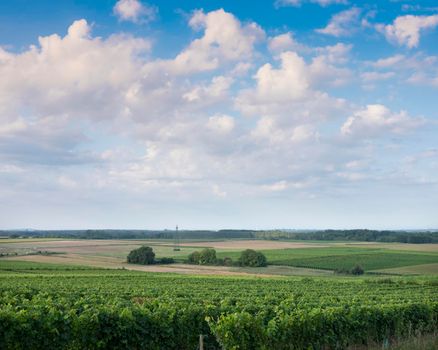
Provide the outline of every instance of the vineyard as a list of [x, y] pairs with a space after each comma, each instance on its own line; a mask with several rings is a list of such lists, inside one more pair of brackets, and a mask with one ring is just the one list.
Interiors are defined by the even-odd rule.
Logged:
[[[367, 271], [406, 266], [426, 264], [438, 263], [438, 256], [437, 252], [425, 252], [403, 251], [380, 249], [340, 247], [331, 247], [329, 248], [310, 248], [262, 250], [268, 260], [269, 264], [276, 265], [303, 267], [332, 270], [352, 268], [356, 263], [360, 265]], [[220, 257], [228, 256], [234, 259], [238, 258], [238, 253], [232, 252], [224, 252], [219, 254]]]
[[204, 334], [204, 349], [344, 349], [357, 345], [374, 343], [383, 344], [398, 338], [435, 331], [438, 324], [438, 295], [437, 280], [433, 278], [350, 278], [346, 277], [316, 278], [277, 278], [197, 276], [146, 273], [121, 270], [103, 270], [76, 267], [71, 269], [56, 265], [9, 262], [0, 266], [0, 349], [197, 349], [199, 336]]

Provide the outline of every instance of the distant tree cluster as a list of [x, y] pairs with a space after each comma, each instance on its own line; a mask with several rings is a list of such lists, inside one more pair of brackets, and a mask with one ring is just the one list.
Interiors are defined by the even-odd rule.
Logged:
[[364, 274], [364, 270], [360, 265], [356, 265], [356, 266], [352, 268], [350, 272], [352, 273], [350, 274], [356, 275], [360, 275]]
[[438, 243], [438, 232], [434, 231], [417, 232], [405, 231], [385, 231], [361, 229], [354, 230], [325, 230], [300, 232], [292, 231], [259, 231], [255, 232], [255, 237], [263, 239], [283, 239], [306, 240], [345, 241], [387, 242], [410, 243], [416, 244], [429, 243]]
[[160, 259], [155, 259], [155, 254], [152, 248], [147, 246], [141, 246], [141, 247], [133, 250], [128, 254], [127, 258], [127, 262], [133, 264], [149, 265], [152, 264], [167, 264], [174, 263], [174, 259], [170, 258], [164, 257]]
[[267, 266], [267, 260], [263, 253], [248, 249], [242, 252], [240, 257], [235, 263], [231, 258], [227, 257], [223, 258], [217, 258], [215, 249], [210, 248], [206, 248], [200, 251], [195, 251], [188, 255], [188, 262], [192, 264], [207, 265], [237, 266], [258, 267], [262, 267]]
[[188, 262], [193, 264], [206, 265], [214, 265], [218, 263], [218, 260], [216, 256], [216, 252], [215, 249], [207, 248], [204, 249], [200, 251], [195, 251], [188, 255]]
[[242, 252], [240, 258], [239, 257], [239, 262], [241, 266], [256, 267], [262, 267], [267, 266], [267, 260], [264, 254], [260, 252], [251, 249], [247, 249]]
[[350, 274], [358, 276], [359, 275], [363, 275], [365, 272], [362, 266], [360, 265], [355, 265], [354, 267], [349, 270], [345, 268], [335, 270], [335, 273], [342, 274]]
[[133, 264], [139, 264], [146, 265], [153, 264], [155, 261], [155, 253], [154, 253], [152, 248], [147, 246], [143, 246], [141, 247], [133, 250], [128, 254], [127, 258], [127, 262]]

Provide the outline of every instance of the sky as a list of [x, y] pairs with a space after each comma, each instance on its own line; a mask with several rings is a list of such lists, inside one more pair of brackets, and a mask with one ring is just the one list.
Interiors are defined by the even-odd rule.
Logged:
[[254, 1], [98, 0], [11, 0], [0, 2], [0, 229], [77, 229], [98, 228], [163, 229], [178, 226], [182, 229], [246, 228], [251, 229], [338, 229], [359, 228], [382, 229], [438, 229], [438, 4], [434, 1], [385, 0], [379, 1], [328, 0], [260, 0]]

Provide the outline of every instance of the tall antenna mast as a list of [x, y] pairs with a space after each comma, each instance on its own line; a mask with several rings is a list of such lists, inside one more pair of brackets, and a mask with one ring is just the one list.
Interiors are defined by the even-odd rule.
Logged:
[[175, 251], [180, 251], [180, 243], [179, 232], [178, 225], [176, 225], [175, 235], [174, 240], [175, 238], [174, 245], [175, 243], [174, 250]]

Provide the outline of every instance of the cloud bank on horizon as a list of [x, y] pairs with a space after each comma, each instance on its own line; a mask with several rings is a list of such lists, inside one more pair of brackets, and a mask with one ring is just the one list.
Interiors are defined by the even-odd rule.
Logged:
[[75, 228], [96, 227], [163, 228], [177, 223], [188, 228], [248, 227], [253, 228], [339, 228], [358, 227], [381, 228], [437, 228], [438, 186], [438, 9], [419, 1], [412, 5], [409, 1], [361, 2], [338, 0], [301, 0], [263, 1], [251, 10], [224, 0], [200, 9], [193, 0], [185, 3], [119, 0], [107, 7], [90, 3], [87, 8], [59, 3], [49, 12], [43, 10], [50, 2], [29, 4], [29, 23], [20, 27], [15, 19], [23, 10], [18, 2], [8, 7], [3, 27], [10, 29], [0, 34], [0, 228]]

